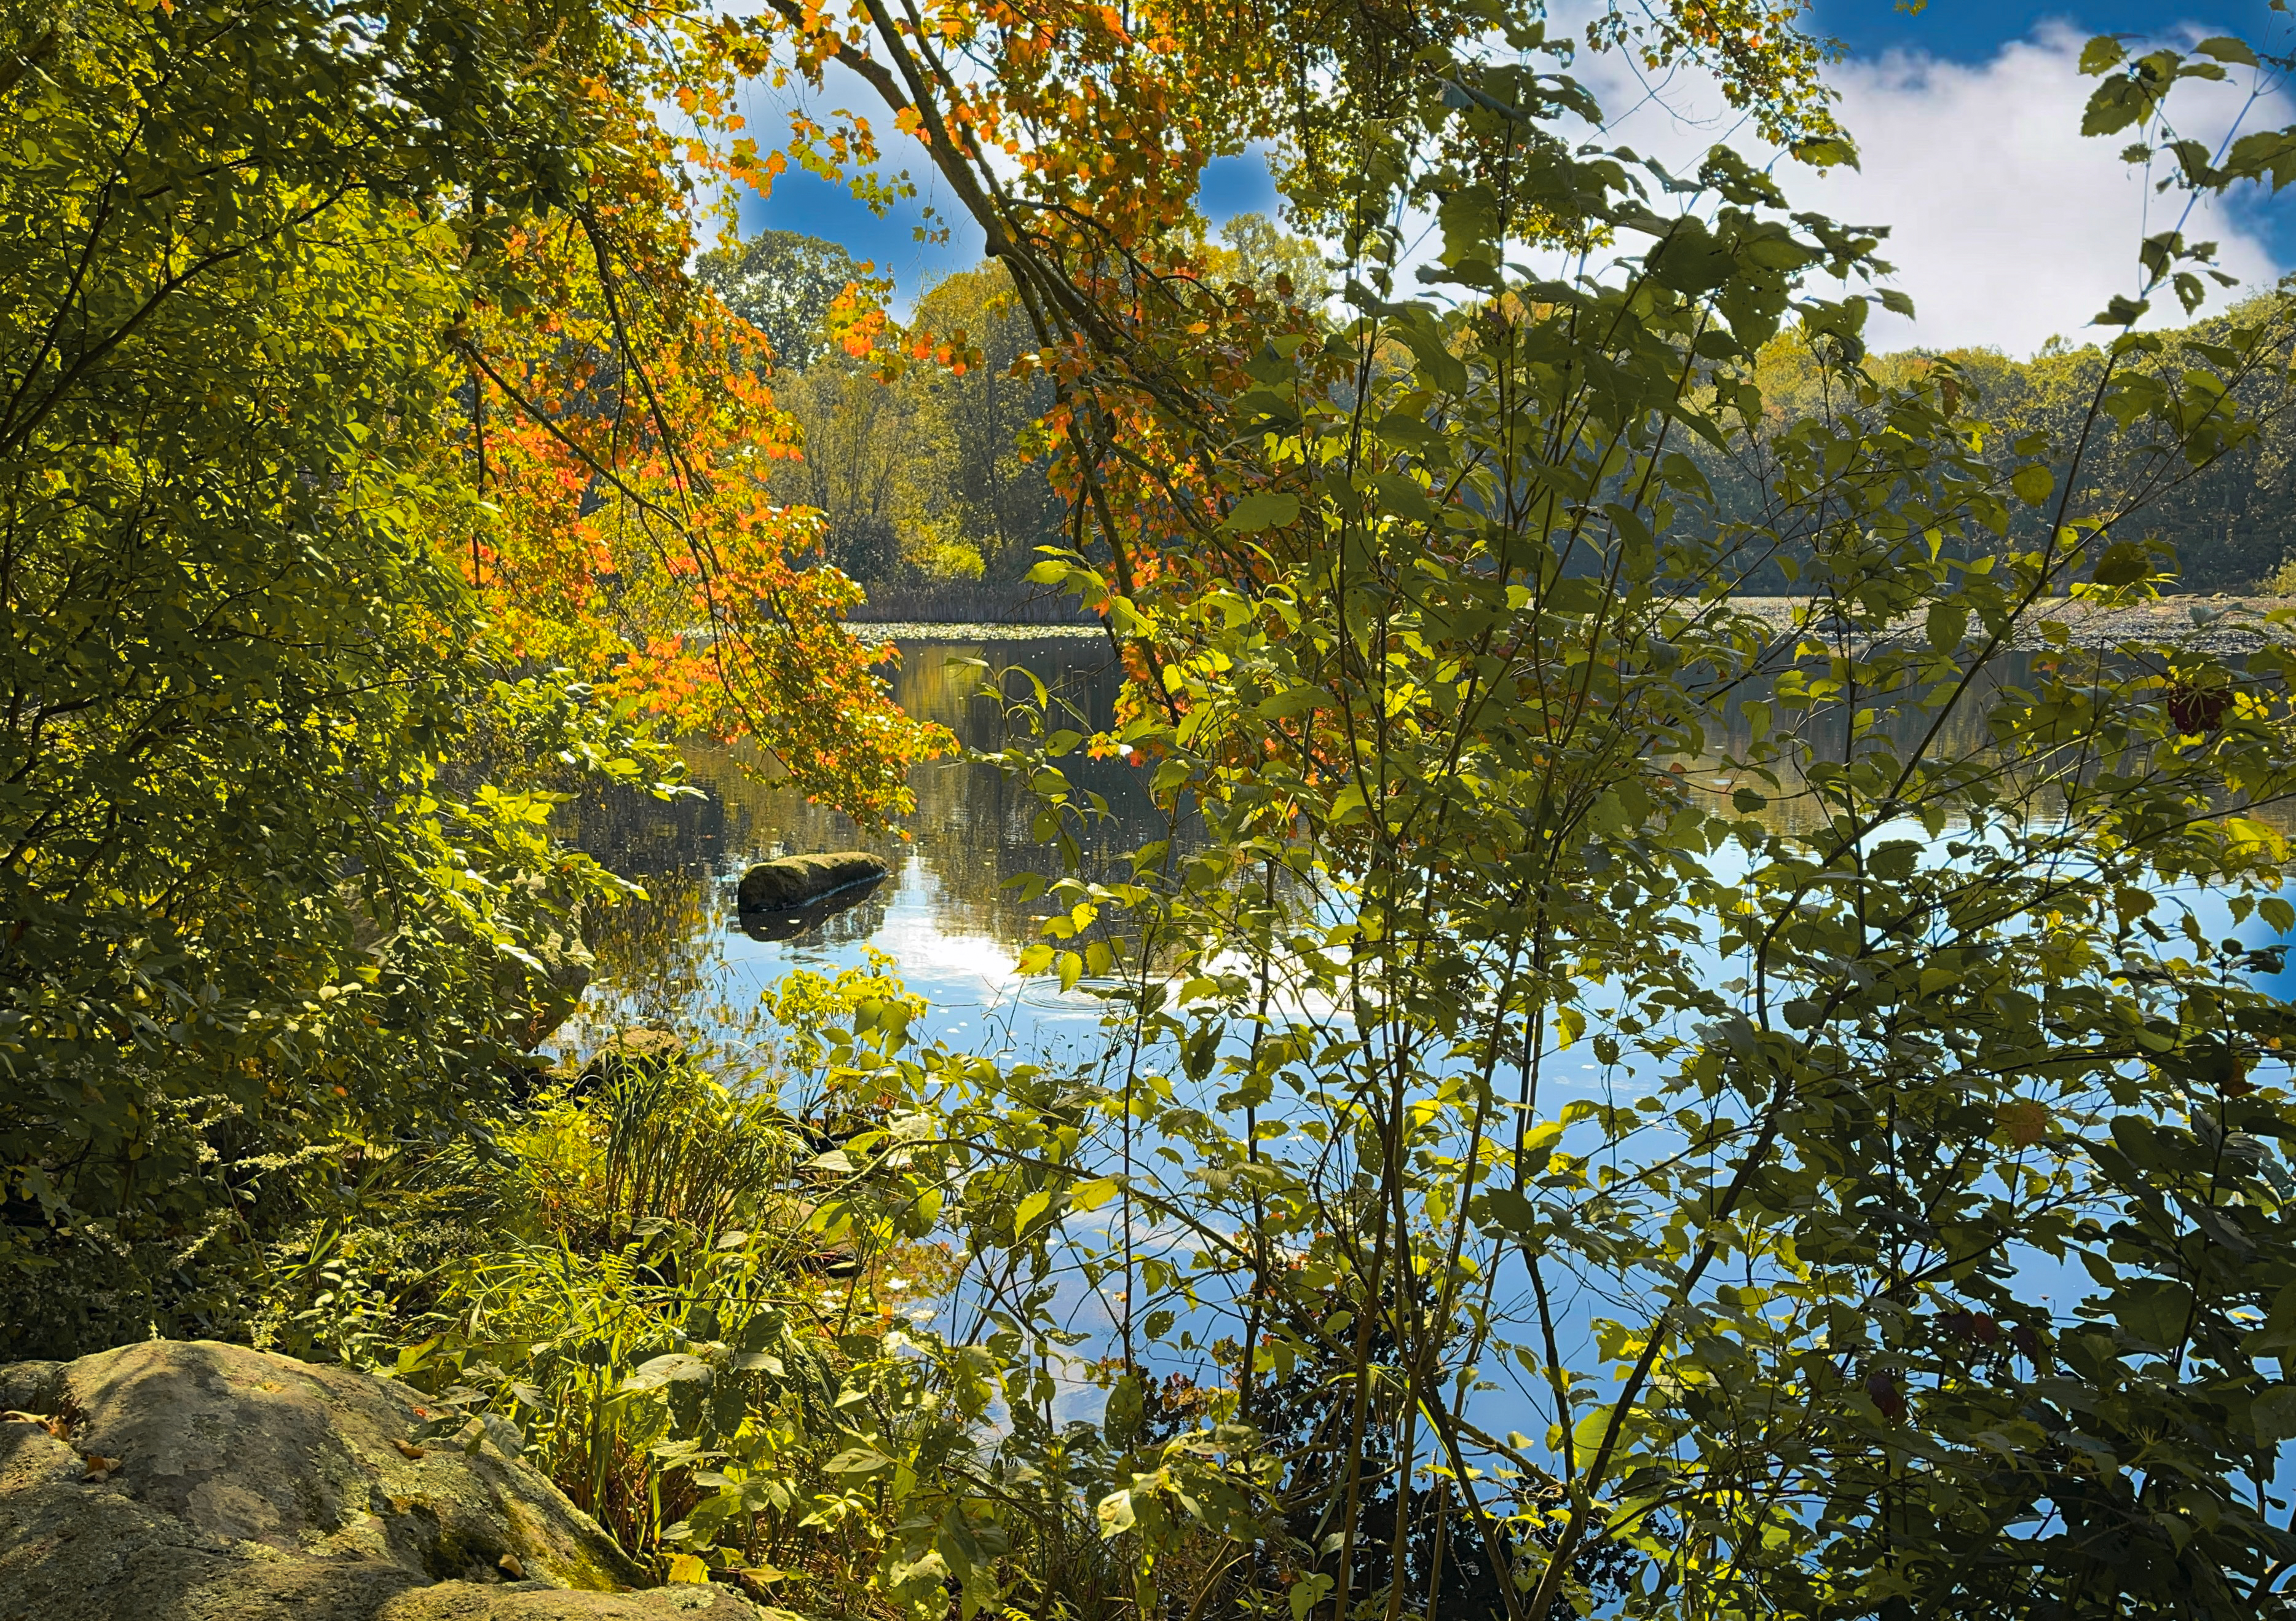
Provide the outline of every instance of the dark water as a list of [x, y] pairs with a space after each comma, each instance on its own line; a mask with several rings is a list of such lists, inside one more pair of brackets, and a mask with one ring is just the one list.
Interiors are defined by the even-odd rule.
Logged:
[[[890, 954], [900, 977], [931, 1006], [923, 1030], [972, 1049], [1036, 1060], [1078, 1052], [1096, 1031], [1099, 1004], [1086, 995], [1021, 981], [1013, 966], [1049, 903], [1024, 898], [1007, 881], [1026, 873], [1058, 874], [1060, 859], [1031, 829], [1037, 801], [993, 766], [954, 758], [924, 763], [911, 775], [917, 807], [898, 835], [866, 833], [847, 818], [764, 782], [724, 749], [697, 744], [685, 751], [704, 797], [666, 804], [636, 794], [568, 806], [562, 825], [571, 844], [645, 886], [650, 898], [594, 921], [587, 930], [601, 963], [600, 983], [567, 1040], [578, 1045], [615, 1027], [683, 1014], [736, 1027], [765, 988], [796, 969], [828, 974], [866, 964], [873, 951]], [[994, 749], [1004, 741], [1004, 706], [980, 690], [996, 671], [1026, 668], [1045, 683], [1080, 732], [1107, 725], [1119, 682], [1109, 642], [1096, 630], [1085, 634], [1032, 634], [1009, 639], [898, 641], [900, 661], [889, 674], [896, 699], [908, 713], [947, 725], [966, 746]], [[865, 899], [787, 939], [754, 938], [736, 921], [734, 886], [749, 864], [777, 855], [854, 848], [874, 850], [890, 864], [892, 875]], [[1147, 796], [1145, 774], [1127, 763], [1071, 756], [1062, 763], [1072, 783], [1105, 798], [1109, 814], [1086, 832], [1087, 849], [1111, 854], [1163, 836], [1167, 823]], [[1015, 698], [1034, 696], [1024, 679], [1008, 675], [1004, 686]]]

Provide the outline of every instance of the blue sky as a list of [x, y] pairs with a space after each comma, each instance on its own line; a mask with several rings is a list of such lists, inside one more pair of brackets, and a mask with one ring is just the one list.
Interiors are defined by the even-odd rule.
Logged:
[[[2087, 85], [2071, 69], [2079, 41], [2093, 33], [2120, 31], [2190, 37], [2222, 31], [2286, 45], [2291, 23], [2259, 0], [2083, 0], [2069, 6], [2021, 0], [1934, 0], [1912, 15], [1888, 0], [1817, 0], [1813, 26], [1848, 45], [1850, 59], [1834, 71], [1846, 121], [1866, 153], [1862, 174], [1789, 178], [1796, 204], [1895, 229], [1901, 283], [1924, 312], [1915, 325], [1875, 335], [1886, 343], [1987, 343], [2021, 354], [2059, 330], [2075, 335], [2087, 315], [2114, 291], [2142, 233], [2162, 227], [2162, 203], [2116, 160], [2119, 141], [2081, 141], [2077, 123]], [[954, 209], [945, 215], [948, 243], [918, 243], [914, 233], [935, 187], [919, 150], [902, 140], [920, 200], [881, 219], [839, 188], [801, 174], [784, 175], [768, 201], [745, 200], [743, 229], [774, 226], [830, 237], [892, 273], [902, 305], [933, 279], [979, 258], [980, 234]], [[1648, 102], [1606, 134], [1677, 162], [1717, 139], [1750, 139], [1709, 85], [1690, 75], [1653, 86], [1620, 57], [1581, 55], [1578, 70], [1611, 112]], [[2280, 200], [2248, 198], [2193, 227], [2224, 242], [2223, 263], [2253, 284], [2296, 266], [2296, 189]], [[1276, 199], [1261, 164], [1249, 157], [1219, 160], [1205, 178], [1204, 209], [1216, 222], [1241, 210], [1274, 211]], [[2194, 132], [2214, 141], [2242, 97], [2227, 91], [2216, 110], [2195, 104]], [[2243, 128], [2296, 121], [2296, 107], [2284, 99], [2250, 112]], [[1558, 32], [1598, 4], [1602, 0], [1553, 0]], [[759, 136], [770, 139], [783, 124], [762, 98], [752, 111]], [[853, 99], [826, 94], [813, 111], [867, 104], [857, 84]]]
[[1892, 48], [1920, 51], [1957, 61], [1971, 62], [1990, 58], [2006, 42], [2028, 37], [2045, 21], [2063, 20], [2084, 34], [2154, 31], [2173, 21], [2191, 21], [2211, 32], [2237, 33], [2252, 40], [2265, 36], [2275, 20], [2261, 0], [2230, 0], [2224, 4], [2188, 6], [2152, 0], [2088, 0], [2077, 5], [2032, 4], [2030, 0], [1931, 0], [1918, 15], [1900, 10], [1890, 0], [1819, 0], [1814, 13], [1815, 29], [1845, 43], [1856, 57], [1877, 55]]

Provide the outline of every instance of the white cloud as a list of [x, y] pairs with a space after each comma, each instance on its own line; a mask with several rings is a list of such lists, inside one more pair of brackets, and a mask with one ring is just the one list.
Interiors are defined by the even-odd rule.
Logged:
[[[2055, 334], [2083, 341], [2086, 323], [2114, 295], [2137, 290], [2136, 247], [2145, 233], [2173, 226], [2186, 201], [2182, 192], [2157, 193], [2118, 157], [2131, 137], [2082, 137], [2080, 113], [2093, 83], [2075, 69], [2082, 35], [2053, 22], [1976, 66], [1896, 51], [1873, 61], [1839, 64], [1830, 75], [1841, 92], [1840, 116], [1860, 146], [1862, 171], [1838, 169], [1822, 176], [1785, 160], [1773, 168], [1795, 204], [1854, 223], [1893, 227], [1882, 256], [1898, 266], [1893, 282], [1915, 300], [1916, 318], [1879, 317], [1868, 335], [1877, 348], [1989, 345], [2022, 356]], [[1687, 168], [1704, 147], [1725, 139], [1759, 162], [1773, 159], [1702, 76], [1685, 73], [1653, 86], [1617, 54], [1581, 55], [1575, 70], [1613, 115], [1605, 137]], [[2188, 240], [2216, 240], [2220, 267], [2249, 284], [2269, 282], [2282, 269], [2259, 235], [2213, 205], [2195, 209], [2185, 226]], [[2187, 83], [2171, 105], [2186, 133], [2214, 144], [2247, 95], [2244, 84]], [[2285, 102], [2273, 97], [2248, 112], [2243, 129], [2276, 127], [2296, 118]]]
[[[1877, 314], [1868, 336], [1877, 348], [1995, 346], [2021, 357], [2057, 333], [2079, 342], [2095, 335], [2086, 323], [2115, 294], [2136, 291], [2136, 248], [2145, 233], [2172, 226], [2186, 199], [2180, 192], [2157, 193], [2118, 157], [2131, 135], [2095, 139], [2079, 135], [2081, 111], [2093, 83], [2075, 68], [2083, 34], [2052, 21], [1974, 66], [1904, 51], [1836, 65], [1828, 73], [1841, 94], [1839, 114], [1859, 144], [1862, 169], [1817, 174], [1767, 149], [1704, 73], [1684, 70], [1654, 80], [1625, 53], [1580, 52], [1570, 70], [1595, 94], [1611, 120], [1598, 136], [1689, 173], [1710, 145], [1725, 141], [1775, 172], [1794, 203], [1853, 223], [1892, 227], [1882, 255], [1898, 267], [1892, 282], [1916, 302], [1913, 321]], [[892, 170], [906, 168], [928, 198], [941, 189], [922, 147], [893, 129], [859, 80], [837, 70], [821, 97], [757, 89], [751, 111], [762, 136], [777, 136], [791, 102], [871, 109]], [[2212, 205], [2194, 209], [2187, 238], [2218, 242], [2219, 266], [2249, 285], [2267, 284], [2285, 269], [2253, 226]], [[936, 274], [968, 260], [978, 243], [968, 220], [953, 218], [961, 243], [922, 248], [908, 242], [907, 221], [873, 232], [868, 246], [902, 274], [903, 304]], [[2246, 96], [2245, 74], [2234, 69], [2232, 84], [2186, 83], [2171, 103], [2188, 133], [2214, 145]], [[1401, 284], [1440, 248], [1428, 218], [1413, 218]], [[2296, 123], [2296, 106], [2276, 95], [2247, 111], [2244, 130]], [[1582, 37], [1589, 0], [1557, 0], [1551, 35]], [[2182, 319], [2173, 299], [2164, 298], [2159, 321]]]

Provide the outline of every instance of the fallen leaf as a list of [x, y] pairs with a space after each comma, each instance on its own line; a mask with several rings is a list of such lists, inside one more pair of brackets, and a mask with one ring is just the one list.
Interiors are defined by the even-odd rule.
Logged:
[[497, 1567], [515, 1580], [526, 1580], [526, 1572], [522, 1563], [514, 1554], [504, 1552], [497, 1561]]
[[87, 1472], [83, 1478], [88, 1481], [102, 1481], [121, 1467], [122, 1460], [90, 1453], [83, 1455]]
[[427, 1456], [426, 1450], [403, 1439], [394, 1441], [394, 1445], [404, 1456], [411, 1460], [419, 1460]]

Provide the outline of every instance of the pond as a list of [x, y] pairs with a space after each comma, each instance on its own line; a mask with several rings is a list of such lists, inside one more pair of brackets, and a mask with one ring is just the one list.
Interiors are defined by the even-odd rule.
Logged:
[[[701, 795], [667, 804], [632, 795], [567, 806], [565, 831], [575, 845], [645, 886], [648, 896], [592, 926], [602, 979], [563, 1043], [577, 1051], [630, 1024], [699, 1019], [736, 1032], [765, 989], [795, 970], [832, 974], [882, 954], [929, 1008], [920, 1032], [963, 1050], [1061, 1066], [1100, 1056], [1100, 1003], [1014, 971], [1046, 904], [1024, 898], [1007, 880], [1054, 869], [1056, 858], [1033, 831], [1034, 799], [990, 765], [955, 758], [923, 764], [912, 777], [917, 805], [903, 836], [867, 835], [849, 820], [758, 780], [724, 749], [695, 745], [687, 751]], [[1021, 634], [986, 628], [903, 635], [890, 682], [905, 709], [947, 726], [969, 747], [996, 748], [1004, 735], [1001, 706], [981, 693], [986, 668], [1025, 668], [1079, 713], [1086, 730], [1106, 725], [1119, 686], [1115, 654], [1099, 632]], [[758, 938], [737, 920], [734, 889], [750, 864], [778, 855], [858, 847], [884, 856], [891, 875], [861, 903], [788, 938]], [[1100, 853], [1114, 853], [1166, 836], [1166, 822], [1149, 798], [1144, 773], [1123, 761], [1070, 759], [1070, 780], [1106, 799], [1110, 814], [1095, 832]], [[1604, 1096], [1639, 1081], [1631, 1060], [1609, 1069], [1574, 1052], [1548, 1082], [1554, 1101]], [[2044, 1301], [2079, 1299], [2087, 1285], [2071, 1262], [2021, 1256], [2021, 1281]], [[1526, 1422], [1538, 1398], [1511, 1373], [1470, 1405], [1495, 1430]], [[1101, 1344], [1109, 1330], [1108, 1306], [1070, 1275], [1060, 1292], [1071, 1324]], [[2255, 918], [2234, 930], [2218, 897], [2184, 895], [2210, 935], [2234, 931], [2251, 946], [2276, 943]], [[1082, 1377], [1062, 1381], [1062, 1416], [1090, 1416], [1100, 1396]], [[1747, 743], [1742, 708], [1732, 705], [1717, 752]], [[1809, 819], [1809, 807], [1787, 798], [1765, 815], [1788, 826]], [[1157, 1352], [1156, 1369], [1217, 1378], [1217, 1370]], [[1940, 744], [1950, 752], [1982, 747], [1973, 718]], [[2296, 967], [2265, 980], [2281, 995], [2296, 995]], [[1726, 799], [1729, 780], [1710, 775], [1711, 757], [1700, 782]], [[1574, 1338], [1566, 1348], [1574, 1357], [1591, 1353]], [[2021, 659], [2005, 674], [2021, 679]]]
[[[734, 1027], [766, 988], [795, 969], [832, 974], [883, 952], [931, 1010], [920, 1033], [969, 1049], [1035, 1062], [1078, 1054], [1096, 1031], [1100, 1005], [1088, 995], [1021, 979], [1013, 967], [1046, 905], [1023, 899], [1006, 881], [1029, 872], [1057, 872], [1058, 857], [1033, 834], [1034, 800], [993, 766], [956, 758], [925, 762], [912, 774], [917, 808], [899, 834], [867, 834], [849, 819], [751, 775], [727, 749], [698, 743], [685, 749], [701, 797], [664, 803], [633, 794], [568, 806], [562, 823], [569, 842], [645, 887], [648, 898], [601, 918], [590, 927], [602, 978], [563, 1042], [579, 1047], [616, 1027], [684, 1017]], [[993, 670], [1027, 669], [1095, 727], [1107, 725], [1119, 684], [1113, 649], [1097, 627], [1054, 631], [945, 626], [898, 637], [898, 663], [888, 672], [897, 700], [910, 714], [944, 725], [970, 748], [996, 748], [1004, 739], [1002, 707], [981, 689]], [[870, 849], [889, 862], [891, 876], [862, 901], [786, 939], [758, 937], [735, 918], [734, 885], [750, 864], [778, 855], [845, 849]], [[1166, 823], [1147, 796], [1145, 774], [1126, 762], [1075, 757], [1065, 763], [1072, 782], [1105, 798], [1110, 815], [1092, 833], [1097, 851], [1114, 853], [1160, 837]], [[1024, 693], [1027, 682], [1013, 675], [1008, 690]]]
[[[700, 794], [668, 804], [632, 794], [568, 806], [562, 826], [570, 843], [645, 887], [648, 897], [591, 924], [601, 963], [601, 981], [560, 1044], [582, 1049], [618, 1027], [676, 1019], [737, 1027], [765, 989], [795, 969], [833, 974], [882, 953], [931, 1009], [919, 1033], [964, 1049], [1033, 1063], [1087, 1057], [1095, 1045], [1100, 1003], [1015, 973], [1015, 962], [1047, 907], [1011, 887], [1017, 876], [1057, 872], [1057, 857], [1033, 831], [1034, 799], [992, 766], [955, 757], [924, 763], [912, 775], [917, 806], [900, 834], [867, 834], [847, 818], [758, 779], [724, 748], [693, 743], [685, 749]], [[980, 626], [874, 627], [892, 630], [899, 660], [888, 672], [897, 699], [908, 712], [947, 726], [967, 747], [996, 748], [1004, 738], [1003, 709], [982, 688], [994, 671], [1029, 671], [1091, 729], [1107, 725], [1120, 683], [1113, 649], [1099, 627]], [[889, 862], [891, 876], [859, 903], [787, 939], [758, 938], [735, 918], [734, 885], [750, 864], [779, 855], [851, 848], [873, 850]], [[1105, 799], [1109, 815], [1092, 833], [1097, 854], [1114, 854], [1165, 836], [1167, 823], [1148, 797], [1145, 772], [1122, 761], [1074, 757], [1064, 762], [1072, 783]], [[1950, 752], [1980, 748], [1981, 722], [1970, 715], [1939, 742]], [[1765, 818], [1788, 827], [1816, 819], [1804, 800], [1775, 800]], [[1722, 717], [1732, 751], [1748, 743], [1742, 705], [1734, 700]], [[2254, 920], [2236, 931], [2251, 945], [2274, 944], [2273, 933]], [[2212, 933], [2229, 924], [2210, 897], [2195, 897]], [[2296, 966], [2267, 982], [2281, 995], [2296, 995]], [[2005, 679], [2022, 680], [2030, 654], [2006, 661]], [[1729, 778], [1702, 783], [1726, 798]], [[1005, 690], [1020, 695], [1028, 684], [1014, 673]]]

